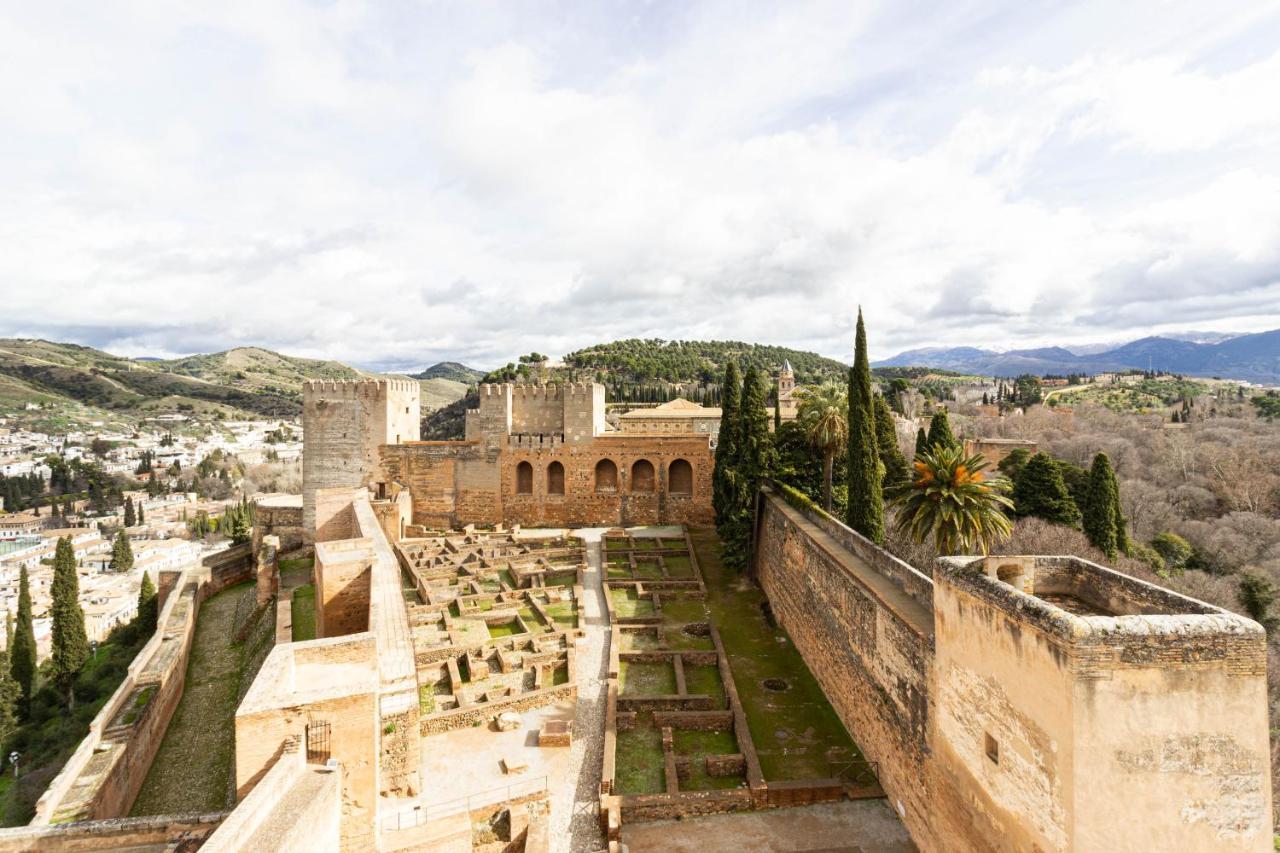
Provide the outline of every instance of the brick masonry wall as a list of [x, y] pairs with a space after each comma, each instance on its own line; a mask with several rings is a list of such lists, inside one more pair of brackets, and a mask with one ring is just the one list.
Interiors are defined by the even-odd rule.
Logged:
[[[712, 520], [711, 495], [712, 454], [704, 436], [610, 436], [572, 445], [560, 444], [543, 447], [487, 448], [476, 442], [422, 442], [381, 448], [382, 477], [407, 485], [413, 497], [413, 523], [433, 528], [457, 528], [466, 524], [491, 525], [498, 522], [531, 526], [608, 526], [664, 523], [675, 524], [707, 524]], [[670, 494], [667, 489], [669, 466], [679, 458], [691, 463], [694, 485], [691, 494]], [[631, 468], [642, 459], [655, 466], [655, 492], [638, 492], [631, 490]], [[595, 468], [602, 459], [610, 459], [618, 468], [618, 488], [612, 492], [596, 492]], [[554, 460], [564, 467], [565, 495], [547, 493], [547, 469]], [[523, 461], [533, 466], [533, 494], [516, 494], [516, 467]]]

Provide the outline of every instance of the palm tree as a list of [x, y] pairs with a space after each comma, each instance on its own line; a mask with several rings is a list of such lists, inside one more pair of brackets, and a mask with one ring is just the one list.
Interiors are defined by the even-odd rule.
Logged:
[[896, 508], [895, 527], [922, 544], [931, 534], [938, 552], [945, 556], [973, 552], [976, 548], [986, 555], [994, 544], [1008, 539], [1013, 528], [1004, 510], [1012, 510], [1014, 504], [1006, 495], [1010, 487], [1009, 481], [1001, 477], [987, 478], [983, 472], [987, 464], [980, 455], [965, 457], [959, 446], [936, 445], [916, 456], [913, 479], [892, 488], [891, 503]]
[[828, 383], [816, 388], [801, 389], [797, 417], [812, 448], [823, 456], [823, 507], [829, 513], [832, 509], [832, 486], [834, 461], [837, 455], [844, 452], [848, 441], [848, 389], [841, 383]]

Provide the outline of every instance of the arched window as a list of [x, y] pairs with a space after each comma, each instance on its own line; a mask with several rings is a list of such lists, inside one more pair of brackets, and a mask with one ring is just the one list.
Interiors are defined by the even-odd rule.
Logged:
[[522, 461], [517, 465], [516, 472], [516, 494], [532, 494], [533, 490], [533, 469], [531, 464], [526, 461]]
[[608, 459], [601, 459], [595, 467], [595, 491], [600, 492], [616, 492], [618, 487], [618, 472], [616, 464]]
[[647, 460], [642, 459], [634, 462], [631, 473], [631, 491], [636, 492], [654, 492], [656, 487], [654, 466]]
[[691, 464], [683, 459], [676, 459], [670, 465], [668, 475], [668, 490], [670, 494], [691, 495], [693, 490], [693, 473]]
[[548, 467], [547, 472], [547, 493], [555, 495], [565, 495], [564, 466], [558, 461], [552, 461]]

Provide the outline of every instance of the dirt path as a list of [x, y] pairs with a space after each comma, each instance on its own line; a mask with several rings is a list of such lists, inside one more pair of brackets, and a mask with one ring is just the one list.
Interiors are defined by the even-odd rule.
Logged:
[[131, 812], [135, 816], [217, 811], [226, 808], [234, 758], [234, 714], [242, 654], [241, 647], [232, 643], [233, 619], [238, 598], [251, 584], [245, 583], [227, 589], [205, 601], [199, 610], [182, 699], [170, 722], [163, 741]]
[[553, 808], [551, 818], [551, 849], [571, 853], [589, 853], [604, 849], [606, 845], [599, 821], [599, 797], [603, 752], [603, 731], [606, 700], [609, 641], [609, 628], [602, 580], [600, 530], [580, 530], [575, 533], [586, 541], [588, 567], [583, 579], [583, 600], [580, 604], [580, 625], [585, 629], [586, 637], [576, 648], [578, 673], [578, 698], [574, 721], [570, 777], [576, 781], [571, 809]]

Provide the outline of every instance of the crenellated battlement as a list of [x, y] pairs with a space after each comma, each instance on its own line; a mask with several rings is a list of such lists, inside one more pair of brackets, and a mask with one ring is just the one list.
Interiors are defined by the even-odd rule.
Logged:
[[307, 380], [303, 382], [304, 396], [323, 394], [353, 399], [363, 398], [368, 399], [381, 399], [392, 393], [406, 393], [416, 395], [420, 393], [420, 386], [416, 380], [387, 378], [372, 378], [355, 380]]
[[514, 449], [531, 450], [541, 450], [557, 448], [564, 446], [564, 434], [514, 434], [509, 437], [509, 447]]

